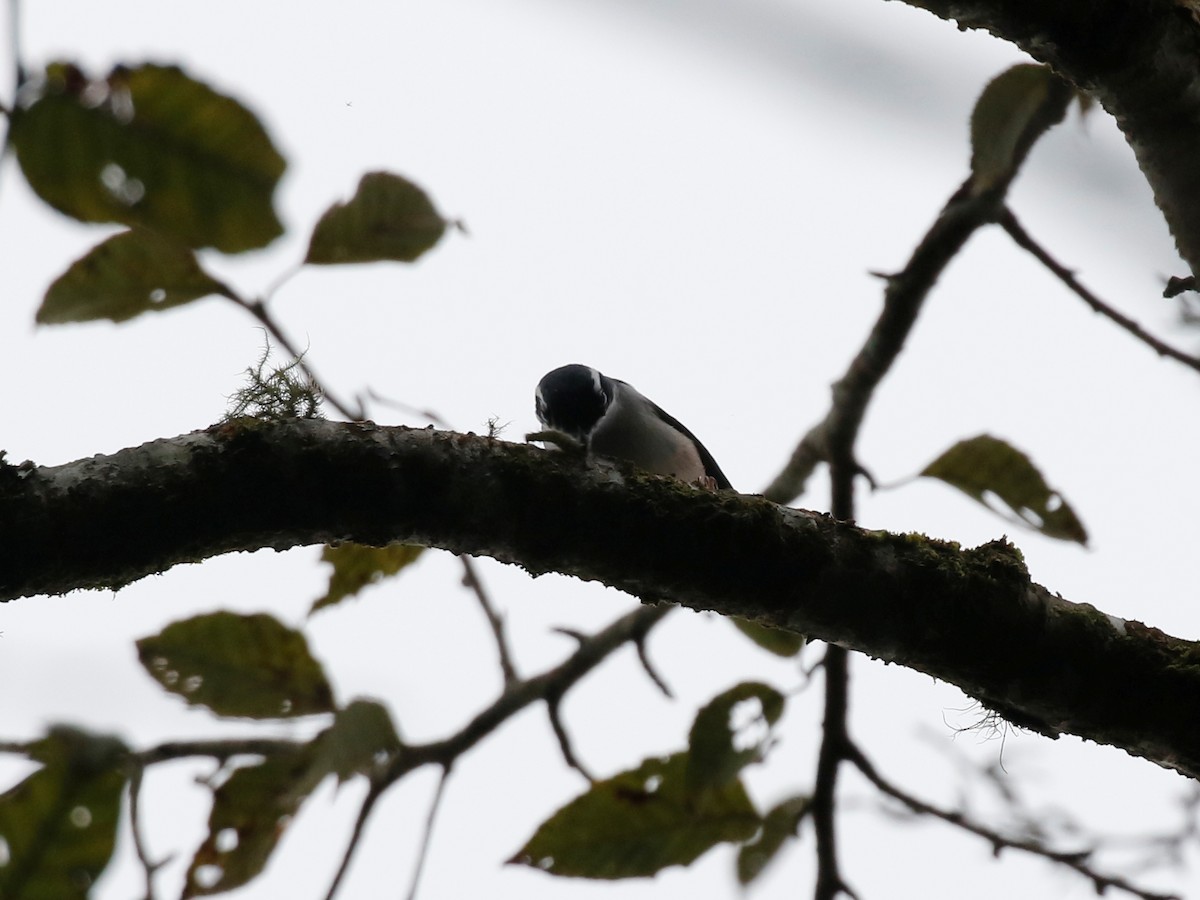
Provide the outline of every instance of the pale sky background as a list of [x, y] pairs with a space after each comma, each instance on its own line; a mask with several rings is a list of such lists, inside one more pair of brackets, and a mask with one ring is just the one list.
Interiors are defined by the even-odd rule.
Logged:
[[[257, 111], [290, 164], [277, 199], [288, 236], [249, 259], [208, 258], [211, 269], [252, 295], [302, 255], [310, 225], [367, 170], [385, 168], [411, 177], [466, 226], [413, 267], [378, 265], [304, 271], [279, 292], [273, 311], [341, 395], [370, 387], [480, 433], [495, 416], [515, 441], [534, 427], [532, 388], [550, 367], [580, 361], [633, 383], [696, 431], [742, 491], [761, 490], [828, 405], [828, 392], [878, 312], [882, 285], [867, 272], [897, 270], [967, 170], [967, 115], [986, 81], [1023, 56], [1012, 47], [899, 4], [874, 1], [454, 0], [342, 4], [26, 1], [21, 44], [31, 68], [61, 57], [101, 71], [116, 62], [174, 62]], [[989, 431], [1026, 451], [1079, 512], [1093, 537], [1089, 551], [1016, 530], [941, 484], [921, 483], [859, 499], [860, 524], [978, 544], [1006, 533], [1024, 550], [1034, 579], [1068, 598], [1190, 638], [1200, 634], [1194, 560], [1197, 375], [1156, 356], [1092, 314], [995, 229], [975, 237], [938, 286], [901, 360], [868, 410], [859, 458], [885, 483], [911, 475], [955, 441]], [[304, 622], [327, 577], [314, 548], [232, 556], [173, 570], [120, 591], [23, 600], [0, 607], [0, 737], [28, 739], [59, 720], [117, 733], [140, 748], [167, 737], [310, 732], [319, 725], [221, 722], [164, 694], [138, 666], [132, 642], [175, 619], [218, 608], [270, 612], [305, 631], [344, 701], [363, 694], [385, 701], [407, 740], [436, 739], [454, 731], [500, 689], [492, 645], [451, 557], [431, 553], [400, 579]], [[4, 424], [0, 443], [11, 460], [55, 464], [205, 427], [219, 418], [263, 338], [246, 314], [216, 299], [130, 323], [33, 329], [34, 310], [52, 278], [113, 229], [79, 226], [37, 204], [8, 159], [0, 176]], [[1003, 768], [1035, 809], [1064, 809], [1101, 834], [1136, 834], [1173, 827], [1186, 780], [1116, 750], [1028, 735], [955, 734], [978, 716], [961, 692], [919, 674], [854, 659], [851, 730], [886, 775], [931, 800], [952, 805], [964, 790], [956, 758]], [[531, 709], [459, 762], [440, 815], [420, 895], [549, 898], [736, 897], [731, 848], [650, 880], [598, 885], [501, 865], [547, 816], [585, 787], [563, 764], [541, 708]], [[1039, 144], [1013, 191], [1012, 206], [1031, 232], [1105, 298], [1179, 346], [1200, 347], [1159, 294], [1164, 277], [1184, 271], [1125, 143], [1098, 109], [1083, 122], [1076, 113]], [[755, 677], [792, 692], [803, 684], [796, 664], [768, 658], [719, 620], [680, 610], [655, 633], [649, 649], [679, 698], [668, 702], [651, 687], [626, 649], [571, 693], [564, 712], [578, 755], [601, 776], [683, 747], [696, 707], [735, 682]], [[876, 813], [872, 792], [848, 773], [840, 822], [843, 873], [863, 898], [1093, 897], [1088, 881], [1011, 851], [994, 861], [988, 845], [936, 824], [899, 824]], [[572, 648], [551, 626], [599, 629], [634, 603], [620, 592], [483, 561], [483, 576], [508, 617], [521, 673], [538, 673]], [[309, 801], [260, 880], [231, 898], [321, 897], [341, 855], [364, 786], [324, 787]], [[403, 897], [435, 779], [426, 771], [392, 791], [379, 807], [341, 897]], [[157, 880], [163, 897], [174, 896], [208, 817], [201, 763], [152, 772], [143, 794], [153, 853], [176, 855]], [[821, 691], [794, 693], [770, 762], [746, 775], [760, 809], [812, 785]], [[751, 893], [764, 899], [809, 895], [815, 866], [810, 827]], [[123, 829], [120, 855], [95, 894], [103, 900], [139, 898], [142, 880]], [[1139, 883], [1188, 892], [1194, 872], [1142, 874]], [[828, 493], [820, 477], [797, 505], [822, 509]], [[379, 422], [425, 424], [376, 407]], [[6, 786], [23, 770], [0, 760]]]

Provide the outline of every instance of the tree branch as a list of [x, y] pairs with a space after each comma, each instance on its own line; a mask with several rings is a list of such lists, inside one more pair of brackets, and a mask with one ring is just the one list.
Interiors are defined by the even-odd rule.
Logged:
[[944, 809], [919, 799], [882, 777], [858, 747], [850, 743], [847, 757], [880, 792], [898, 801], [912, 813], [939, 819], [986, 840], [991, 844], [996, 855], [1005, 849], [1016, 849], [1048, 860], [1071, 869], [1090, 880], [1097, 894], [1104, 894], [1109, 887], [1121, 890], [1144, 900], [1180, 900], [1178, 895], [1153, 892], [1141, 889], [1119, 876], [1110, 876], [1097, 871], [1091, 864], [1091, 851], [1055, 851], [1037, 840], [1012, 838], [973, 820], [959, 811]]
[[950, 681], [1016, 723], [1051, 735], [1067, 731], [1200, 776], [1200, 646], [1063, 599], [1030, 580], [1018, 551], [1001, 541], [970, 550], [918, 536], [868, 531], [817, 513], [788, 509], [755, 497], [705, 491], [617, 466], [593, 466], [564, 454], [456, 433], [315, 420], [243, 421], [53, 468], [0, 466], [0, 598], [122, 585], [150, 573], [223, 553], [343, 540], [382, 545], [396, 540], [500, 559], [538, 574], [552, 570], [602, 582], [650, 601], [669, 600], [697, 609], [740, 615], [825, 640]]
[[1194, 274], [1200, 273], [1200, 167], [1195, 166], [1195, 147], [1200, 145], [1200, 27], [1196, 13], [1185, 3], [1120, 0], [974, 0], [968, 4], [955, 0], [905, 0], [912, 5], [958, 23], [961, 28], [984, 29], [1015, 44], [1095, 98], [1113, 116], [1133, 150], [1182, 255]]

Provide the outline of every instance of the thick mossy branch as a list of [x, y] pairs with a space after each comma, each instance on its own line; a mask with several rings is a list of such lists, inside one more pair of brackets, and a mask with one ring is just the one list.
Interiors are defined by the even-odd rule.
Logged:
[[905, 0], [910, 4], [956, 22], [963, 28], [983, 28], [1021, 48], [1097, 99], [1114, 118], [1134, 151], [1182, 255], [1195, 274], [1200, 272], [1200, 167], [1195, 164], [1195, 148], [1200, 142], [1200, 19], [1188, 4], [1139, 0], [955, 0]]
[[0, 599], [120, 585], [179, 564], [233, 551], [349, 540], [378, 545], [398, 541], [493, 557], [539, 574], [554, 571], [602, 582], [641, 597], [742, 616], [810, 635], [947, 680], [1022, 725], [1053, 735], [1064, 731], [1116, 746], [1195, 776], [1200, 775], [1200, 646], [1057, 597], [1030, 580], [1018, 551], [1003, 541], [968, 550], [920, 536], [867, 531], [818, 513], [783, 508], [757, 497], [705, 490], [522, 445], [450, 432], [311, 420], [269, 422], [247, 419], [54, 468], [0, 467]]

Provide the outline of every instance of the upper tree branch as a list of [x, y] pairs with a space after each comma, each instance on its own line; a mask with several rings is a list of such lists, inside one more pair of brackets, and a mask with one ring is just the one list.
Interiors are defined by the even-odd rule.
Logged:
[[1200, 24], [1185, 3], [1163, 0], [905, 0], [964, 27], [984, 29], [1015, 44], [1097, 99], [1114, 118], [1131, 146], [1182, 255], [1194, 274], [1200, 274], [1200, 166], [1195, 165], [1195, 148], [1200, 145]]
[[704, 490], [614, 467], [591, 467], [565, 454], [456, 433], [315, 420], [243, 421], [53, 468], [4, 466], [0, 476], [0, 598], [122, 585], [143, 575], [226, 552], [346, 540], [380, 545], [399, 540], [518, 563], [536, 575], [553, 570], [607, 583], [648, 600], [667, 599], [695, 608], [748, 616], [908, 666], [957, 685], [1016, 722], [1048, 733], [1071, 732], [1200, 776], [1200, 647], [1061, 599], [1030, 580], [1016, 551], [1001, 542], [968, 551], [920, 537], [869, 532], [822, 515], [779, 507], [760, 498]]

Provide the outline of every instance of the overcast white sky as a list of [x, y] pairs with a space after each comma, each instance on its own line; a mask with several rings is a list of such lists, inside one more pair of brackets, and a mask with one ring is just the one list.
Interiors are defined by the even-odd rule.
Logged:
[[[966, 118], [985, 81], [1022, 56], [1011, 47], [895, 3], [871, 1], [454, 0], [342, 4], [26, 1], [21, 42], [29, 65], [64, 57], [99, 71], [115, 62], [176, 62], [259, 112], [290, 165], [277, 200], [289, 235], [252, 259], [208, 258], [211, 268], [251, 295], [302, 256], [309, 225], [369, 169], [387, 168], [414, 179], [466, 226], [414, 267], [379, 265], [304, 271], [279, 292], [274, 311], [330, 385], [345, 395], [369, 388], [439, 413], [459, 429], [483, 431], [495, 416], [515, 441], [534, 427], [532, 388], [547, 369], [579, 361], [636, 384], [699, 434], [740, 490], [762, 489], [813, 421], [877, 312], [881, 287], [867, 272], [896, 270], [967, 170]], [[861, 497], [859, 521], [868, 527], [919, 531], [973, 545], [1007, 532], [1024, 551], [1035, 579], [1068, 598], [1190, 638], [1200, 632], [1194, 561], [1196, 379], [1096, 318], [997, 232], [978, 235], [940, 283], [899, 364], [868, 413], [859, 456], [885, 483], [909, 476], [957, 440], [990, 431], [1027, 451], [1079, 512], [1093, 537], [1090, 551], [1016, 530], [937, 483]], [[217, 419], [263, 339], [246, 315], [216, 299], [129, 324], [33, 329], [33, 313], [48, 282], [110, 230], [79, 226], [38, 205], [8, 159], [0, 178], [4, 422], [0, 442], [11, 460], [54, 464], [204, 427]], [[114, 731], [140, 746], [168, 736], [253, 733], [250, 723], [218, 723], [164, 695], [137, 665], [132, 640], [207, 609], [266, 610], [297, 626], [324, 583], [316, 548], [232, 556], [149, 579], [117, 593], [23, 600], [0, 608], [0, 738], [28, 738], [56, 720]], [[934, 800], [952, 804], [961, 792], [954, 756], [1004, 768], [1037, 808], [1065, 808], [1102, 833], [1169, 828], [1184, 780], [1111, 749], [1018, 734], [1003, 742], [954, 731], [976, 716], [961, 692], [905, 670], [855, 659], [851, 729], [887, 774]], [[431, 553], [401, 579], [304, 624], [343, 701], [364, 694], [386, 701], [406, 739], [433, 739], [454, 730], [499, 690], [491, 645], [450, 557]], [[730, 849], [713, 852], [691, 868], [620, 886], [564, 881], [502, 865], [545, 817], [584, 787], [564, 765], [540, 710], [531, 710], [463, 760], [448, 788], [421, 896], [720, 898], [736, 894]], [[1037, 147], [1011, 204], [1033, 234], [1101, 294], [1169, 340], [1196, 346], [1160, 293], [1163, 277], [1184, 272], [1126, 145], [1099, 110], [1081, 123], [1076, 113]], [[764, 657], [719, 620], [679, 611], [657, 633], [650, 650], [680, 699], [663, 700], [624, 651], [575, 691], [565, 709], [579, 755], [606, 775], [683, 746], [695, 707], [737, 681], [757, 677], [789, 691], [802, 685], [796, 665]], [[862, 897], [988, 898], [1093, 896], [1087, 882], [930, 825], [902, 825], [873, 814], [865, 786], [847, 778], [842, 829], [843, 871]], [[484, 562], [484, 576], [508, 617], [522, 673], [536, 673], [571, 649], [550, 627], [599, 628], [633, 604], [618, 592]], [[314, 795], [261, 882], [231, 897], [320, 897], [337, 864], [361, 791], [358, 785]], [[433, 783], [424, 772], [382, 803], [342, 896], [403, 896]], [[153, 851], [177, 854], [159, 878], [165, 896], [174, 895], [207, 816], [206, 794], [189, 782], [202, 767], [179, 767], [148, 779], [146, 796]], [[811, 786], [820, 691], [795, 693], [770, 763], [747, 776], [761, 806]], [[814, 870], [809, 832], [755, 890], [761, 898], [806, 896]], [[141, 896], [126, 833], [98, 895], [106, 900]], [[1146, 882], [1183, 890], [1188, 875], [1145, 875]], [[798, 505], [821, 509], [827, 494], [819, 480]]]

